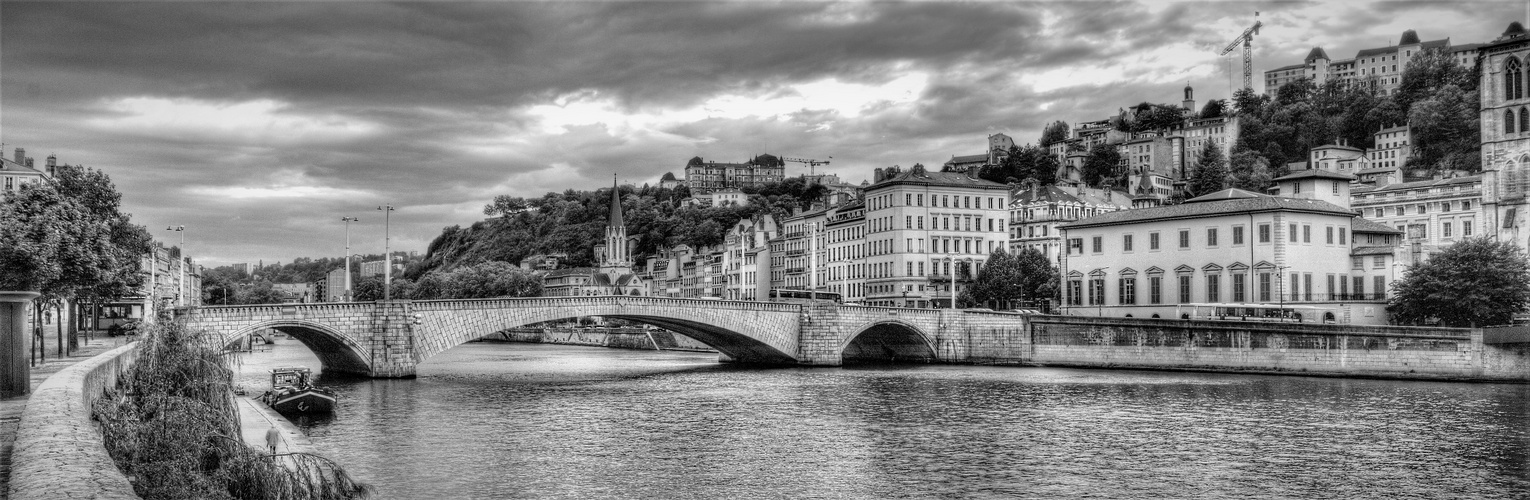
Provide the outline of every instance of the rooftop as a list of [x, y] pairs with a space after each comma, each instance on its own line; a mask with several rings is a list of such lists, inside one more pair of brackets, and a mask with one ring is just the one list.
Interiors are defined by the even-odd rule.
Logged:
[[[1393, 191], [1401, 191], [1437, 187], [1481, 183], [1482, 175], [1472, 175], [1438, 180], [1433, 179], [1407, 182], [1394, 183], [1382, 186], [1373, 186], [1355, 187], [1352, 191], [1352, 195]], [[1378, 172], [1396, 169], [1373, 169]]]
[[1099, 215], [1059, 226], [1066, 229], [1127, 224], [1147, 221], [1185, 219], [1248, 213], [1287, 211], [1328, 214], [1353, 217], [1355, 212], [1330, 203], [1317, 200], [1279, 197], [1260, 194], [1258, 197], [1218, 200], [1112, 212]]
[[972, 178], [963, 173], [955, 172], [932, 172], [922, 168], [910, 168], [895, 176], [873, 185], [867, 189], [873, 190], [903, 184], [913, 184], [943, 186], [1006, 189], [1007, 187], [1003, 184], [983, 179]]
[[1351, 181], [1356, 179], [1356, 176], [1320, 169], [1306, 169], [1273, 179], [1274, 182], [1311, 178], [1321, 178]]
[[1351, 228], [1352, 232], [1400, 234], [1403, 232], [1384, 224], [1361, 217], [1355, 217], [1351, 223]]

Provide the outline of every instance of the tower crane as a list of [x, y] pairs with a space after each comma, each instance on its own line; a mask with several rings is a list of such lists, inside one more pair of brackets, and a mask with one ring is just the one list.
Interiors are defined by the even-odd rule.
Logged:
[[[782, 157], [781, 161], [803, 163], [810, 167], [810, 176], [815, 175], [815, 167], [818, 165], [826, 165], [831, 163], [827, 160], [808, 159], [790, 158]], [[832, 156], [828, 157], [832, 159]]]
[[1244, 88], [1248, 89], [1252, 89], [1252, 53], [1251, 42], [1254, 36], [1257, 35], [1262, 24], [1258, 19], [1258, 11], [1255, 14], [1255, 22], [1239, 36], [1233, 39], [1231, 43], [1219, 53], [1219, 56], [1224, 56], [1237, 48], [1241, 42], [1243, 49], [1243, 70]]

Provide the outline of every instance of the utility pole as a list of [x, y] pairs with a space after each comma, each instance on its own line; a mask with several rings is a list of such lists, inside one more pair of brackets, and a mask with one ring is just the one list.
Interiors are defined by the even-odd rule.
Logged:
[[350, 263], [351, 257], [351, 244], [349, 226], [350, 222], [359, 222], [359, 218], [346, 216], [341, 218], [346, 228], [346, 248], [344, 271], [345, 277], [344, 284], [343, 301], [348, 302], [352, 301], [352, 289]]
[[391, 212], [395, 210], [393, 206], [389, 205], [377, 206], [377, 210], [385, 212], [385, 262], [384, 301], [391, 301], [391, 264], [390, 241], [390, 218]]

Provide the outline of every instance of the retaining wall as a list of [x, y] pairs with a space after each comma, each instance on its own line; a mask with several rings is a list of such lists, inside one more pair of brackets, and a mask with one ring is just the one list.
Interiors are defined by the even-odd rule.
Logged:
[[1107, 318], [1032, 316], [1023, 364], [1063, 366], [1289, 373], [1344, 376], [1530, 382], [1530, 362], [1523, 347], [1484, 346], [1481, 329], [1256, 323]]
[[65, 368], [46, 379], [31, 395], [22, 414], [13, 451], [9, 495], [14, 500], [47, 500], [69, 498], [112, 499], [138, 499], [127, 478], [117, 467], [105, 449], [102, 435], [91, 417], [91, 407], [107, 388], [115, 387], [119, 375], [138, 358], [137, 344], [128, 344]]

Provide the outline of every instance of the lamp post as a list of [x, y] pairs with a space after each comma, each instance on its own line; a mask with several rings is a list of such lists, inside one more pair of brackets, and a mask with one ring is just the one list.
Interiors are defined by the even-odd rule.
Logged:
[[[1103, 277], [1107, 274], [1103, 273], [1111, 267], [1107, 266], [1099, 269], [1102, 273], [1100, 283], [1100, 300], [1096, 301], [1097, 309], [1097, 317], [1103, 317], [1103, 303], [1105, 299], [1105, 295], [1104, 291], [1105, 285], [1105, 281]], [[1093, 291], [1091, 287], [1091, 296]]]
[[350, 222], [358, 222], [359, 218], [346, 216], [341, 218], [346, 228], [346, 248], [344, 271], [345, 277], [344, 284], [343, 301], [347, 302], [351, 302], [352, 293], [351, 272], [349, 267], [351, 255], [349, 226]]
[[1280, 321], [1285, 323], [1287, 314], [1284, 308], [1284, 297], [1285, 299], [1283, 283], [1284, 271], [1290, 267], [1288, 266], [1277, 266], [1277, 291], [1280, 302]]
[[396, 209], [390, 205], [378, 206], [377, 210], [385, 212], [385, 262], [384, 301], [391, 301], [391, 264], [390, 241], [390, 213]]
[[957, 299], [956, 276], [958, 271], [957, 258], [958, 253], [954, 252], [951, 255], [951, 277], [950, 281], [951, 291], [951, 302], [950, 307], [954, 312], [957, 308]]
[[180, 233], [180, 238], [179, 255], [177, 264], [179, 269], [179, 275], [177, 295], [177, 305], [181, 307], [186, 307], [185, 294], [185, 261], [187, 254], [185, 244], [185, 225], [178, 225], [176, 226], [167, 226], [167, 231], [174, 231]]

